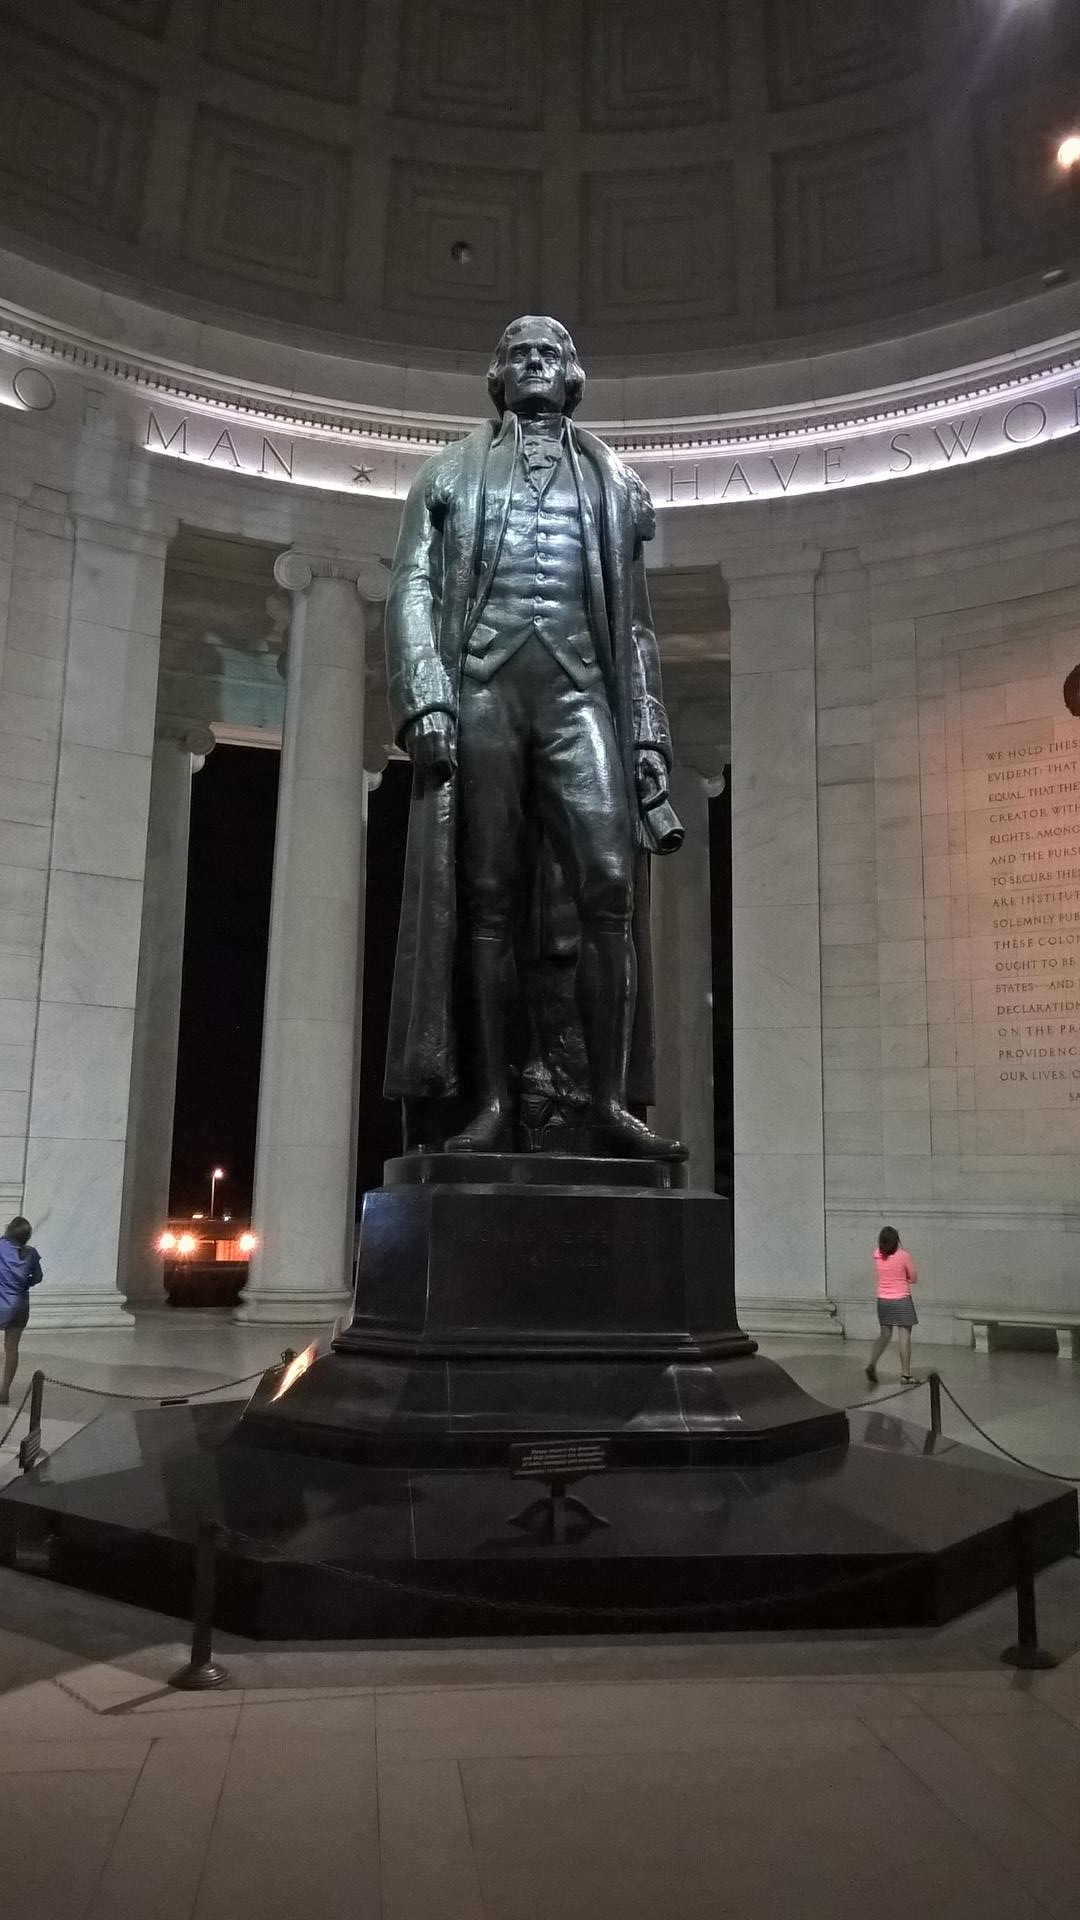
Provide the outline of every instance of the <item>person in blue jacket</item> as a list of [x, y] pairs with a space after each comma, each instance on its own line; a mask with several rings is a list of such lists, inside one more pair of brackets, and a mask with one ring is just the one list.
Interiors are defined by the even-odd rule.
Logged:
[[0, 1405], [7, 1405], [18, 1362], [19, 1341], [29, 1318], [29, 1290], [44, 1278], [40, 1255], [30, 1243], [32, 1224], [22, 1216], [16, 1216], [8, 1224], [0, 1240], [0, 1323], [4, 1336], [3, 1366], [0, 1375]]

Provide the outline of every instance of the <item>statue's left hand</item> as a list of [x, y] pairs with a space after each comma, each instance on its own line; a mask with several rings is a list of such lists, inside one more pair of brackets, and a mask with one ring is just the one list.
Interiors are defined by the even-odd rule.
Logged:
[[405, 733], [404, 744], [417, 773], [437, 784], [444, 784], [452, 778], [457, 767], [456, 730], [452, 717], [440, 711], [435, 711], [413, 721]]

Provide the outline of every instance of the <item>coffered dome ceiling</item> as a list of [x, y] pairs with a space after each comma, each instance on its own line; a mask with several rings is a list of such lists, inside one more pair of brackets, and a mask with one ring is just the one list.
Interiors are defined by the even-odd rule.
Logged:
[[800, 343], [899, 335], [944, 317], [1023, 298], [1044, 299], [1041, 274], [1078, 258], [1080, 202], [1053, 159], [1060, 136], [1080, 118], [1080, 4], [1069, 0], [0, 0], [0, 243], [186, 313], [216, 314], [264, 335], [303, 328], [336, 350], [456, 356], [470, 366], [513, 312], [551, 309], [573, 326], [590, 361], [614, 370], [656, 356], [720, 365], [787, 355]]

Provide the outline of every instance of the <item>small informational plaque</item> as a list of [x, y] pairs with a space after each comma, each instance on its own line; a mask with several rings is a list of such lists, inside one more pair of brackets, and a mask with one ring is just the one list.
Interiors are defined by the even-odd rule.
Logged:
[[605, 1437], [514, 1443], [509, 1447], [509, 1469], [512, 1477], [548, 1481], [565, 1481], [606, 1472], [609, 1465], [610, 1439]]

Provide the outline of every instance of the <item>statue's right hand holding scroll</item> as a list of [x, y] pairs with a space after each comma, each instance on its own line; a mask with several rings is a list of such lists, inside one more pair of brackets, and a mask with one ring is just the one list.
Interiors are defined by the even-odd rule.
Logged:
[[684, 841], [684, 829], [670, 802], [667, 768], [662, 753], [638, 748], [635, 758], [635, 773], [637, 797], [645, 847], [650, 854], [665, 855], [678, 851]]

